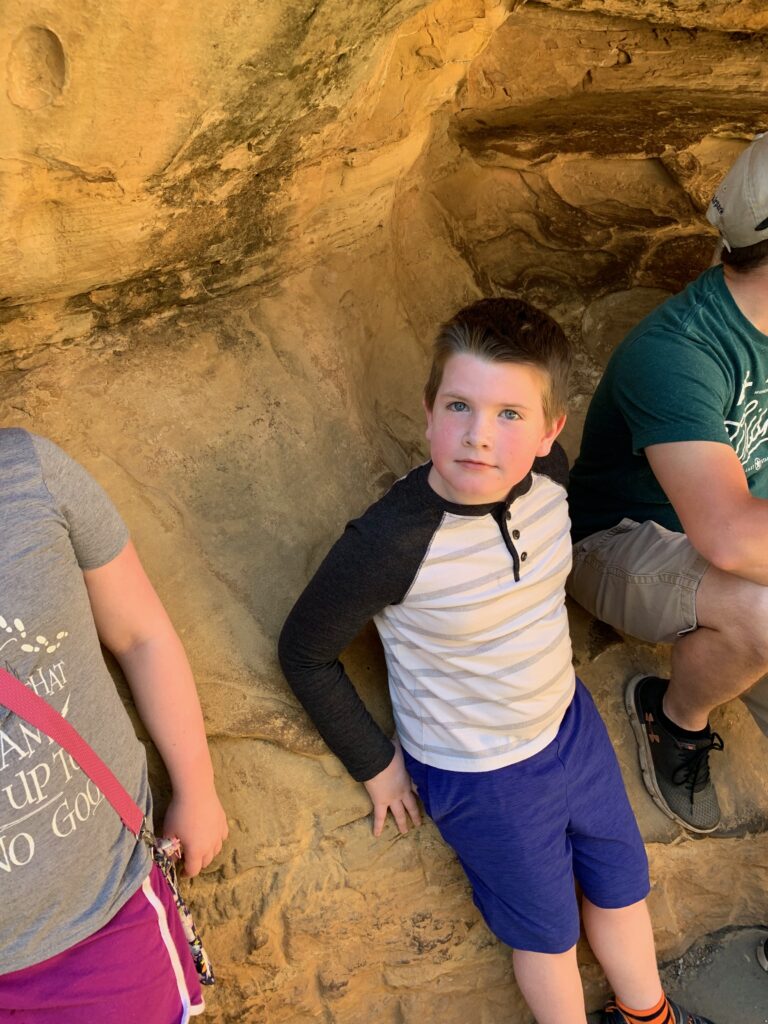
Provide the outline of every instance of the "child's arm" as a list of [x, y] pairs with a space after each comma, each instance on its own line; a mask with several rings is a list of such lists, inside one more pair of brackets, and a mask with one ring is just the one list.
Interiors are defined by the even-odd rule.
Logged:
[[183, 845], [185, 874], [194, 876], [217, 855], [228, 832], [225, 814], [217, 796], [201, 710], [191, 670], [182, 645], [161, 602], [144, 571], [133, 545], [130, 541], [118, 556], [99, 568], [83, 572], [99, 637], [120, 663], [130, 687], [139, 714], [164, 761], [172, 783], [173, 795], [163, 825], [164, 834], [178, 836]]
[[[364, 516], [348, 526], [322, 563], [291, 611], [280, 636], [279, 655], [285, 676], [331, 750], [337, 755], [354, 779], [364, 783], [374, 805], [374, 835], [381, 835], [387, 811], [391, 810], [400, 831], [407, 832], [409, 818], [416, 824], [421, 823], [417, 804], [398, 744], [393, 746], [366, 709], [338, 656], [378, 611], [402, 599], [412, 580], [416, 560], [400, 558], [389, 538], [392, 532], [377, 505]], [[395, 535], [404, 528], [396, 523]]]

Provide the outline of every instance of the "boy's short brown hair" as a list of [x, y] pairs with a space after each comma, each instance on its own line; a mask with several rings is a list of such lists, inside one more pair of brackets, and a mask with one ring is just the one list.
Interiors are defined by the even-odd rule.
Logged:
[[572, 348], [561, 327], [549, 316], [523, 300], [507, 298], [485, 298], [463, 308], [441, 327], [434, 342], [432, 363], [424, 394], [425, 405], [432, 410], [448, 357], [465, 352], [489, 361], [526, 364], [539, 368], [547, 374], [549, 385], [543, 395], [543, 409], [548, 422], [552, 422], [566, 410], [568, 395], [568, 379], [572, 357]]

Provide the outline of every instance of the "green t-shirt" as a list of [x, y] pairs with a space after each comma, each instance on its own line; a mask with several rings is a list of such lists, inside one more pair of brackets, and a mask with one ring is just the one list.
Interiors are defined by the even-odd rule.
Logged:
[[572, 471], [569, 493], [574, 541], [611, 526], [626, 517], [639, 521], [653, 520], [670, 529], [682, 532], [681, 522], [653, 474], [643, 450], [648, 446], [664, 442], [709, 441], [732, 445], [741, 462], [753, 495], [768, 499], [768, 337], [756, 329], [739, 310], [725, 284], [721, 265], [707, 270], [679, 294], [666, 301], [641, 322], [615, 350], [590, 405], [585, 424], [580, 454]]

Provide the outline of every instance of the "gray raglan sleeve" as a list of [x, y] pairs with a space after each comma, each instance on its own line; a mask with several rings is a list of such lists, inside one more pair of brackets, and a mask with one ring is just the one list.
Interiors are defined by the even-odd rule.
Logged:
[[126, 526], [106, 492], [84, 468], [50, 440], [30, 434], [39, 461], [44, 483], [67, 527], [78, 564], [82, 570], [95, 569], [113, 560], [124, 548], [129, 538]]
[[569, 478], [569, 464], [567, 455], [559, 442], [555, 441], [550, 452], [547, 456], [539, 457], [534, 460], [533, 471], [547, 476], [555, 482], [567, 489]]
[[398, 603], [404, 596], [417, 571], [435, 526], [400, 498], [410, 490], [407, 484], [397, 487], [359, 519], [350, 523], [327, 555], [291, 611], [281, 633], [278, 651], [281, 665], [288, 682], [325, 741], [357, 781], [367, 781], [388, 766], [395, 752], [392, 743], [369, 714], [340, 660], [340, 654], [373, 616], [389, 605]]

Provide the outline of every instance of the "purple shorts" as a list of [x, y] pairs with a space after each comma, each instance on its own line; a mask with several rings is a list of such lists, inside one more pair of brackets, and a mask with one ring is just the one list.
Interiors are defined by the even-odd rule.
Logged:
[[195, 968], [172, 895], [159, 869], [153, 864], [150, 875], [116, 915], [98, 932], [68, 949], [38, 964], [0, 976], [0, 1021], [16, 1024], [82, 1024], [86, 1021], [102, 1024], [125, 1024], [136, 1021], [146, 1024], [183, 1024], [205, 1008]]
[[589, 692], [577, 678], [575, 694], [554, 740], [539, 753], [506, 767], [474, 773], [445, 770], [421, 764], [404, 751], [405, 765], [432, 820], [457, 854], [471, 884], [476, 904], [496, 936], [515, 949], [546, 953], [563, 953], [579, 939], [580, 924], [574, 877], [591, 903], [606, 910], [626, 907], [645, 898], [649, 890], [648, 864], [643, 843], [627, 797], [613, 746]]

